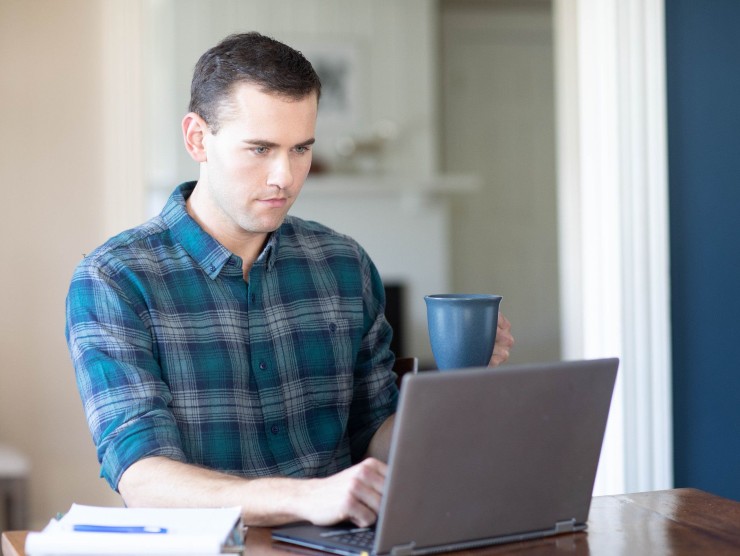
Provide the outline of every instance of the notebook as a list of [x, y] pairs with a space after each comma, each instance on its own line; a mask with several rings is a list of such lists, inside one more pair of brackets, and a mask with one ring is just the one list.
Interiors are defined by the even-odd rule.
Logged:
[[155, 554], [184, 555], [217, 555], [228, 551], [242, 553], [244, 548], [242, 535], [240, 507], [220, 508], [143, 508], [103, 507], [72, 504], [68, 512], [61, 517], [51, 519], [48, 525], [40, 532], [29, 532], [25, 542], [25, 554], [32, 556], [73, 555], [151, 555]]
[[[296, 524], [273, 529], [273, 539], [341, 555], [370, 554], [414, 555], [471, 548], [585, 530], [619, 360], [607, 359], [410, 374], [404, 376], [392, 440], [386, 482], [376, 526], [370, 530], [359, 530], [347, 524], [330, 527]], [[369, 544], [359, 545], [354, 538], [367, 536]]]

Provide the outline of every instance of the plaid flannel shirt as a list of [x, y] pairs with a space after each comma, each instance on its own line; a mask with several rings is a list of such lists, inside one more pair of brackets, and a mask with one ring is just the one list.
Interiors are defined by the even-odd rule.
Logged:
[[389, 348], [392, 332], [384, 316], [384, 295], [381, 280], [371, 260], [356, 242], [323, 226], [289, 216], [269, 240], [244, 282], [241, 260], [206, 233], [186, 212], [185, 200], [195, 185], [191, 182], [176, 188], [159, 217], [113, 238], [84, 259], [74, 273], [67, 299], [66, 335], [84, 408], [101, 465], [101, 474], [114, 489], [126, 468], [141, 458], [158, 455], [250, 477], [269, 476], [317, 477], [330, 475], [361, 459], [378, 426], [395, 411], [398, 395], [391, 369], [394, 357]]

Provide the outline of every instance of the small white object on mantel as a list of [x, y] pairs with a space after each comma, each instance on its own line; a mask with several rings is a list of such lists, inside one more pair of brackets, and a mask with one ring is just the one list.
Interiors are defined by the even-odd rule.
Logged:
[[301, 192], [301, 197], [345, 195], [351, 197], [362, 197], [369, 196], [382, 197], [397, 196], [401, 201], [402, 207], [409, 211], [419, 210], [432, 201], [448, 195], [475, 193], [481, 189], [482, 181], [480, 177], [470, 174], [439, 174], [426, 177], [418, 177], [405, 175], [361, 173], [355, 174], [329, 173], [318, 175], [309, 175]]

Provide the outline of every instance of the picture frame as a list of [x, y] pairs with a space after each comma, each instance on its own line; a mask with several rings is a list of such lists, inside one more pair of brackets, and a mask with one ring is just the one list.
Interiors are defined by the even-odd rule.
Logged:
[[361, 120], [362, 89], [360, 82], [365, 69], [361, 67], [360, 55], [358, 45], [352, 41], [306, 44], [300, 49], [303, 54], [312, 64], [322, 83], [322, 89], [317, 124], [317, 128], [331, 135], [347, 133], [357, 128]]

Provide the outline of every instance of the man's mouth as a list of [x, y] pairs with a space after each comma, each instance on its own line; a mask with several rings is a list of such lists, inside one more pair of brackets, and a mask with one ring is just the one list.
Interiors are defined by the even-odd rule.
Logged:
[[261, 199], [260, 202], [270, 207], [278, 208], [283, 207], [288, 203], [288, 197], [274, 197], [276, 198]]

